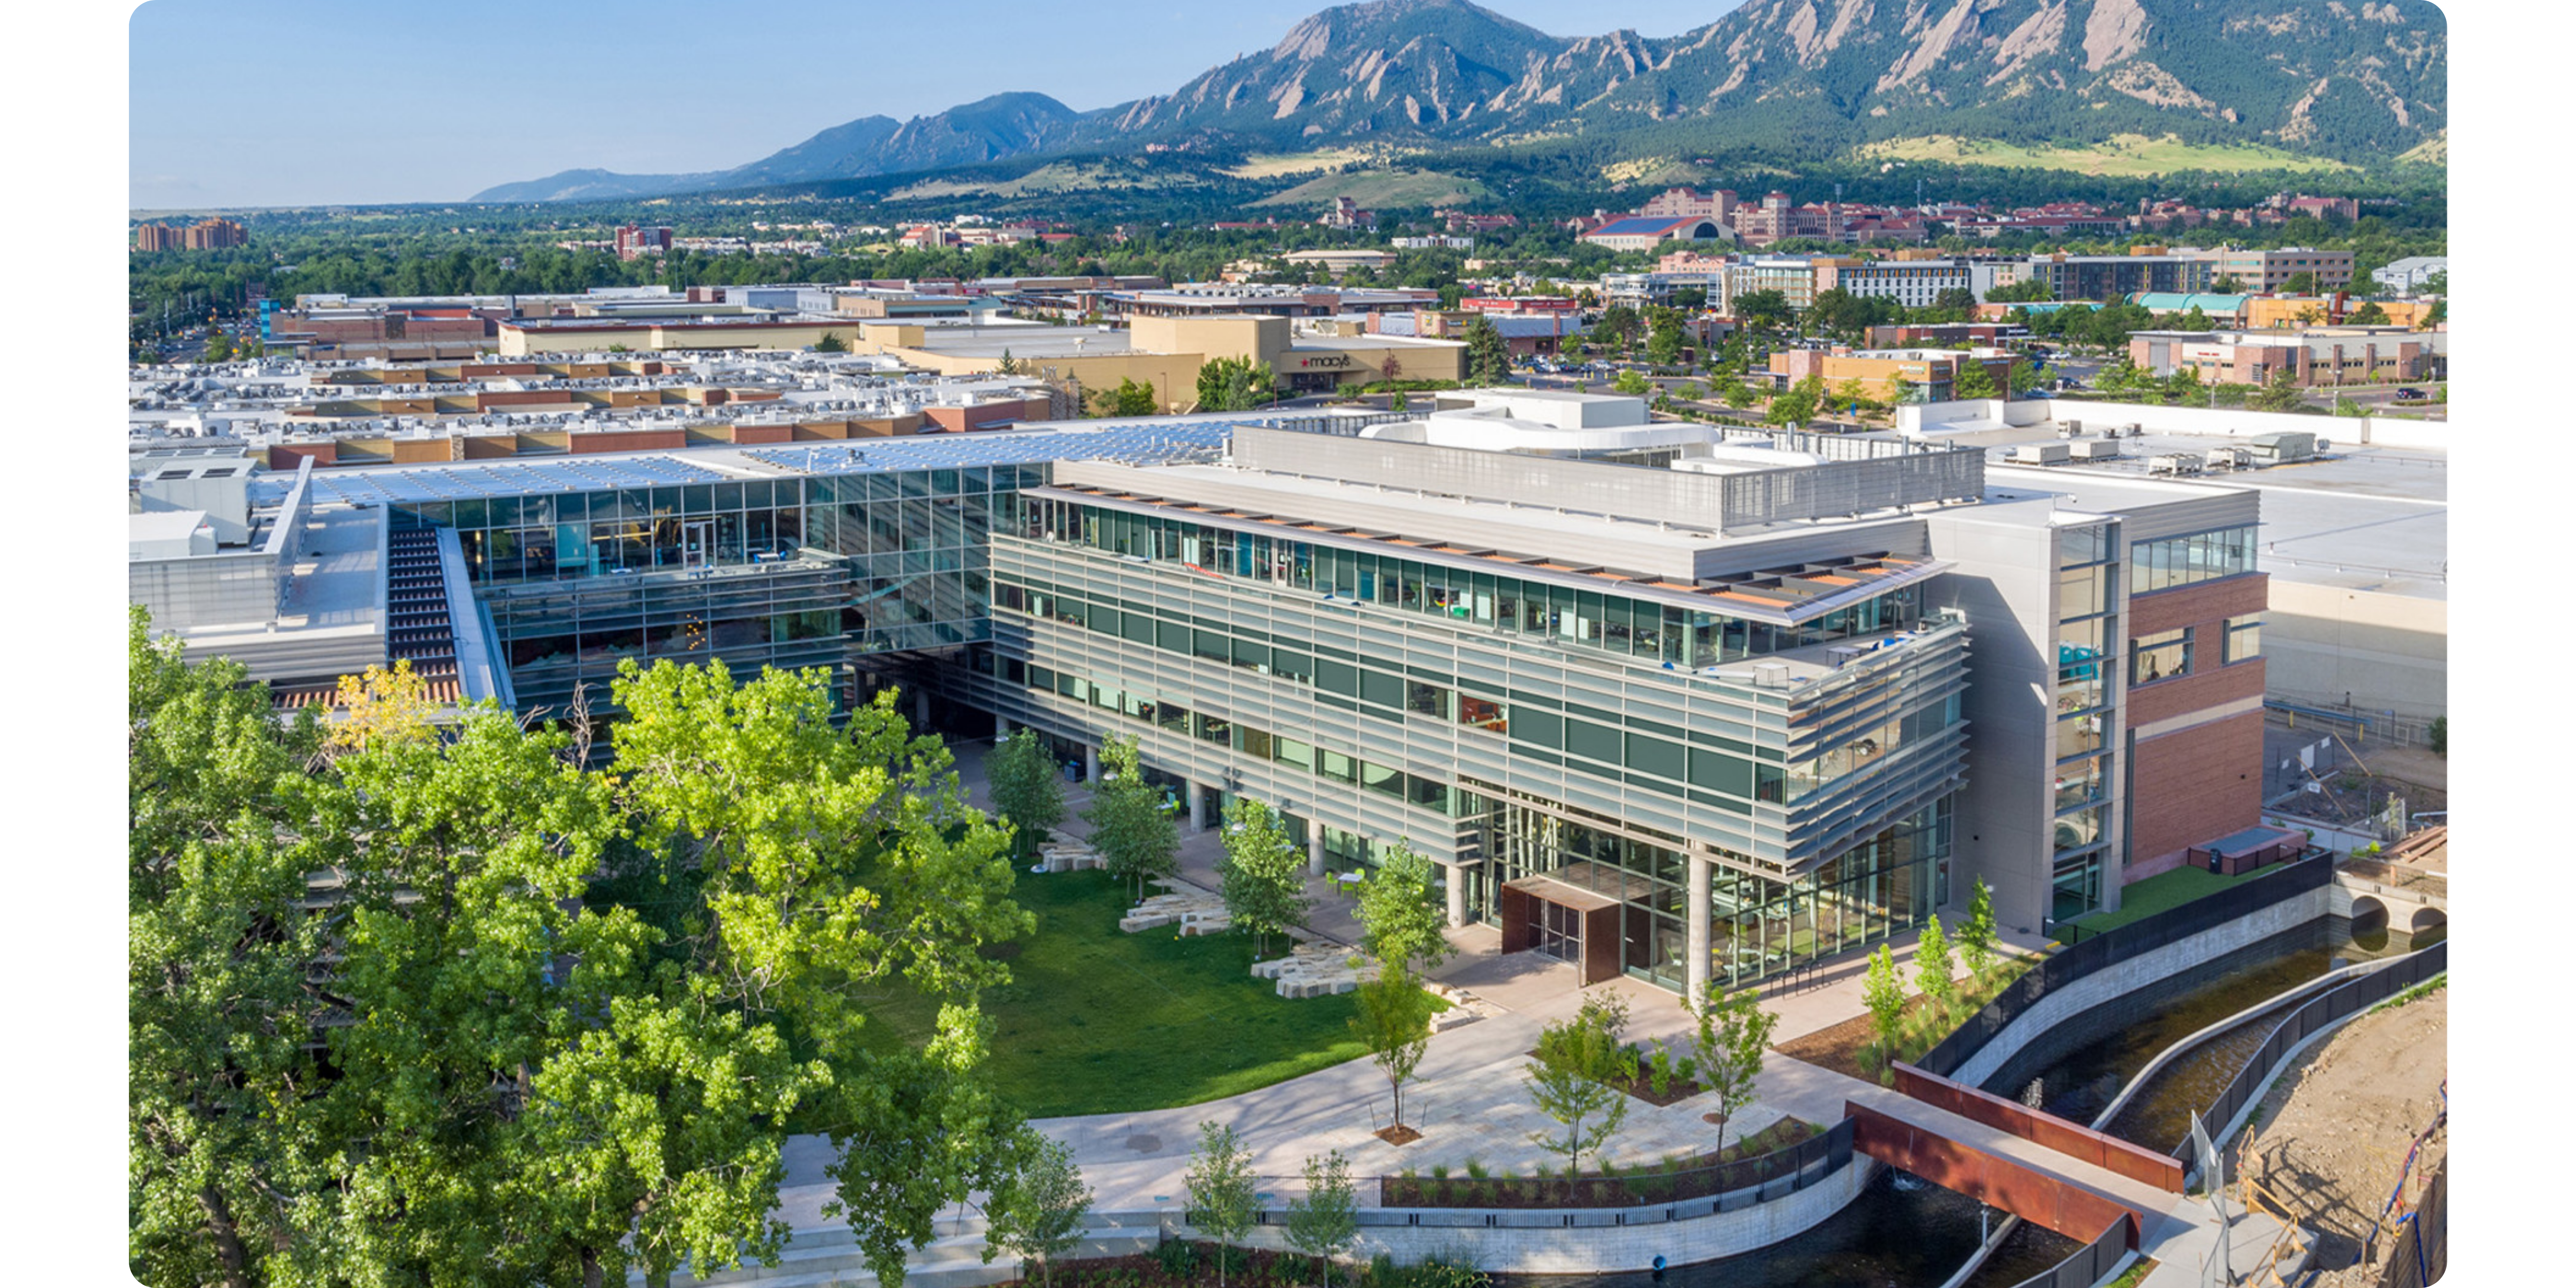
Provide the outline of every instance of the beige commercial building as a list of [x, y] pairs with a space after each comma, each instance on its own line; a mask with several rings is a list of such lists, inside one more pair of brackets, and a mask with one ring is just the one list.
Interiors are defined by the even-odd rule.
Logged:
[[1310, 391], [1388, 380], [1460, 381], [1465, 374], [1465, 345], [1457, 341], [1365, 334], [1299, 335], [1286, 317], [1217, 315], [1201, 317], [1139, 317], [1126, 329], [1027, 326], [1023, 327], [938, 328], [898, 324], [860, 324], [851, 345], [855, 352], [892, 356], [910, 366], [951, 376], [996, 371], [1007, 357], [1016, 371], [1056, 383], [1077, 382], [1085, 393], [1117, 388], [1122, 380], [1153, 384], [1159, 407], [1172, 413], [1196, 410], [1198, 371], [1206, 362], [1225, 357], [1269, 364], [1284, 389]]

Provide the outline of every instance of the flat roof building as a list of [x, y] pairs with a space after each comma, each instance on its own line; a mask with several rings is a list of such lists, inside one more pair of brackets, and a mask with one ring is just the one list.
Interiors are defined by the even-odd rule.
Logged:
[[[2260, 499], [2241, 489], [1989, 470], [1982, 452], [1866, 438], [1723, 436], [1711, 427], [1651, 425], [1637, 400], [1479, 389], [1412, 419], [1293, 411], [1058, 425], [992, 434], [311, 472], [250, 488], [264, 570], [305, 567], [346, 524], [346, 553], [387, 552], [352, 588], [407, 574], [447, 594], [437, 646], [520, 710], [567, 711], [581, 687], [600, 716], [606, 682], [623, 658], [831, 668], [843, 701], [900, 683], [917, 722], [983, 736], [1025, 725], [1078, 766], [1111, 734], [1136, 738], [1148, 776], [1177, 790], [1197, 826], [1243, 795], [1282, 809], [1315, 870], [1368, 866], [1401, 842], [1438, 862], [1449, 920], [1496, 924], [1503, 946], [1561, 956], [1591, 981], [1624, 974], [1676, 991], [1759, 980], [1905, 933], [1987, 880], [2007, 930], [2113, 906], [2134, 864], [2253, 825], [2258, 802], [2236, 772], [2262, 662], [2235, 622], [2263, 604], [2250, 536]], [[428, 637], [357, 618], [346, 667]], [[179, 619], [193, 602], [138, 574], [133, 597]], [[249, 633], [282, 602], [269, 582], [242, 600]]]

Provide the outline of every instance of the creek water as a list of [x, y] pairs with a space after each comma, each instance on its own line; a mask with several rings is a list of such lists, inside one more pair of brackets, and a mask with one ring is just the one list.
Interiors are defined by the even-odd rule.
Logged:
[[[1669, 1268], [1659, 1276], [1649, 1272], [1561, 1276], [1499, 1275], [1495, 1282], [1515, 1288], [1936, 1288], [1956, 1272], [1981, 1241], [1980, 1206], [1974, 1199], [1910, 1178], [1901, 1187], [1892, 1169], [1874, 1178], [1851, 1204], [1809, 1231], [1771, 1246], [1728, 1258]], [[2073, 1252], [2077, 1246], [2071, 1239], [2052, 1257], [2036, 1261], [2027, 1273], [2036, 1273]]]

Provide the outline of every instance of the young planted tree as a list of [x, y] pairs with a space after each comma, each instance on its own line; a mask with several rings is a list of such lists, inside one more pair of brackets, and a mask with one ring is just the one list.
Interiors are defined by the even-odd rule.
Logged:
[[1915, 959], [1915, 981], [1917, 990], [1932, 1002], [1937, 1015], [1946, 1019], [1955, 990], [1953, 952], [1940, 918], [1936, 914], [1931, 916], [1919, 938]]
[[1760, 1008], [1758, 992], [1750, 988], [1728, 993], [1715, 983], [1707, 985], [1697, 1012], [1694, 1057], [1702, 1085], [1716, 1097], [1715, 1115], [1721, 1138], [1732, 1115], [1753, 1102], [1764, 1053], [1779, 1017]]
[[1896, 1037], [1906, 998], [1892, 951], [1888, 945], [1882, 943], [1871, 956], [1863, 983], [1864, 1002], [1872, 1017], [1878, 1040], [1876, 1051], [1878, 1065], [1883, 1068], [1894, 1058]]
[[1645, 376], [1632, 368], [1623, 368], [1613, 378], [1612, 387], [1617, 393], [1632, 397], [1641, 397], [1647, 394], [1651, 387]]
[[1233, 1127], [1212, 1122], [1201, 1123], [1201, 1139], [1185, 1178], [1188, 1223], [1220, 1245], [1217, 1258], [1220, 1288], [1224, 1283], [1231, 1245], [1249, 1234], [1254, 1224], [1256, 1192], [1248, 1153]]
[[1091, 825], [1090, 841], [1100, 850], [1108, 871], [1118, 880], [1134, 882], [1136, 898], [1142, 899], [1146, 882], [1165, 879], [1177, 872], [1178, 829], [1158, 793], [1143, 779], [1135, 739], [1113, 736], [1105, 741], [1099, 759], [1102, 775], [1085, 818]]
[[1256, 956], [1266, 956], [1270, 937], [1303, 920], [1311, 909], [1311, 900], [1304, 895], [1305, 857], [1287, 834], [1283, 817], [1263, 801], [1238, 796], [1225, 808], [1222, 856], [1217, 864], [1222, 898], [1232, 923], [1256, 935]]
[[1315, 1259], [1324, 1288], [1331, 1288], [1331, 1259], [1354, 1240], [1357, 1232], [1355, 1191], [1345, 1156], [1337, 1149], [1323, 1156], [1309, 1156], [1302, 1165], [1306, 1193], [1289, 1203], [1286, 1235], [1291, 1246]]
[[1996, 929], [1990, 888], [1981, 876], [1974, 879], [1967, 921], [1960, 928], [1957, 939], [1960, 960], [1968, 969], [1972, 979], [1982, 980], [1994, 957]]
[[1432, 998], [1400, 965], [1390, 963], [1383, 966], [1377, 979], [1361, 983], [1355, 992], [1356, 1012], [1349, 1025], [1391, 1084], [1393, 1128], [1402, 1129], [1401, 1088], [1411, 1079], [1424, 1054], [1431, 1034]]
[[1432, 885], [1436, 865], [1401, 840], [1384, 852], [1380, 866], [1360, 888], [1357, 911], [1367, 952], [1389, 968], [1418, 974], [1438, 967], [1452, 950], [1445, 936], [1446, 911], [1438, 891]]
[[1014, 854], [1025, 861], [1064, 816], [1063, 783], [1054, 763], [1032, 729], [1023, 728], [998, 743], [985, 762], [993, 807], [1014, 829]]
[[1095, 1196], [1073, 1162], [1070, 1146], [1030, 1131], [1020, 1143], [1024, 1152], [1004, 1184], [996, 1189], [986, 1207], [989, 1218], [988, 1248], [1008, 1250], [1024, 1261], [1037, 1261], [1042, 1269], [1042, 1282], [1051, 1283], [1052, 1261], [1080, 1245], [1085, 1233], [1087, 1215]]
[[1624, 1121], [1629, 1105], [1627, 1094], [1612, 1084], [1636, 1077], [1636, 1057], [1621, 1039], [1628, 1013], [1624, 1000], [1598, 995], [1586, 999], [1576, 1015], [1543, 1029], [1533, 1060], [1524, 1068], [1524, 1078], [1536, 1107], [1560, 1125], [1561, 1134], [1531, 1133], [1531, 1141], [1566, 1158], [1569, 1178], [1578, 1171], [1586, 1154], [1598, 1160]]
[[1787, 390], [1773, 397], [1765, 413], [1765, 423], [1793, 429], [1802, 428], [1817, 415], [1824, 393], [1822, 376], [1810, 375]]

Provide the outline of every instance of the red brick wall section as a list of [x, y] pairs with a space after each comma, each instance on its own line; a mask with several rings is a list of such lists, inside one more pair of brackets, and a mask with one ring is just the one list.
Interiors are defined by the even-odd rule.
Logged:
[[738, 444], [752, 444], [783, 443], [791, 441], [794, 427], [786, 425], [738, 425], [732, 427], [733, 441]]
[[312, 458], [317, 469], [336, 465], [336, 442], [320, 442], [308, 444], [279, 444], [269, 447], [267, 467], [272, 471], [293, 473], [299, 461], [307, 457]]
[[2249, 698], [2260, 698], [2265, 688], [2265, 664], [2258, 658], [2231, 665], [2220, 666], [2222, 624], [2204, 625], [2195, 637], [2194, 669], [2190, 674], [2134, 687], [2129, 690], [2127, 725], [2134, 730], [2195, 712], [2212, 710]]
[[570, 436], [570, 451], [574, 454], [585, 454], [682, 448], [688, 446], [686, 430], [661, 431], [617, 431], [577, 433]]
[[2137, 637], [2264, 611], [2268, 602], [2268, 573], [2250, 573], [2169, 589], [2131, 595], [2129, 602], [2129, 634]]
[[2258, 709], [2136, 743], [2131, 770], [2129, 853], [2135, 858], [2128, 879], [2134, 880], [2174, 866], [2159, 860], [2192, 845], [2212, 840], [2259, 823], [2264, 718]]

